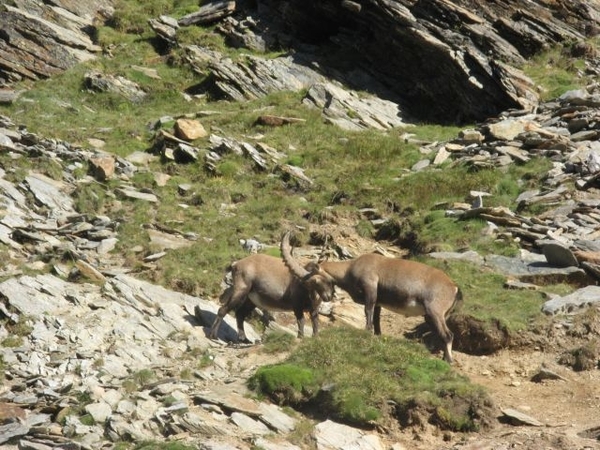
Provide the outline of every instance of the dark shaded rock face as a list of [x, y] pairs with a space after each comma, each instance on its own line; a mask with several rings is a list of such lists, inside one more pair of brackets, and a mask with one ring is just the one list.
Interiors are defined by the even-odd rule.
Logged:
[[46, 78], [59, 73], [78, 63], [92, 58], [101, 50], [92, 40], [95, 19], [105, 18], [112, 14], [112, 0], [93, 1], [89, 0], [58, 0], [43, 2], [28, 0], [18, 0], [13, 2], [15, 6], [8, 4], [0, 4], [0, 85], [28, 79]]
[[302, 42], [329, 48], [331, 62], [337, 62], [340, 71], [366, 70], [401, 99], [417, 119], [446, 123], [464, 123], [483, 120], [510, 108], [528, 108], [538, 100], [532, 82], [513, 68], [544, 48], [563, 42], [579, 42], [597, 30], [600, 7], [599, 2], [527, 2], [515, 1], [493, 2], [429, 0], [364, 0], [358, 1], [320, 0], [311, 1], [299, 0], [280, 1], [263, 0], [258, 7], [277, 19], [283, 30]]

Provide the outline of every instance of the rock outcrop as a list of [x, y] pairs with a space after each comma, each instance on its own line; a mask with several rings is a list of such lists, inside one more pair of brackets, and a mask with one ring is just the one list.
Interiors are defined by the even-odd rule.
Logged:
[[95, 20], [105, 20], [113, 14], [112, 0], [88, 1], [73, 1], [65, 0], [49, 2], [21, 1], [13, 2], [18, 6], [12, 6], [4, 1], [0, 8], [0, 84], [8, 84], [23, 80], [32, 80], [51, 77], [81, 62], [94, 58], [102, 50], [93, 40]]
[[[430, 122], [453, 123], [469, 123], [481, 121], [507, 109], [533, 109], [538, 101], [537, 90], [532, 81], [516, 68], [538, 52], [556, 44], [568, 44], [573, 54], [593, 56], [594, 49], [585, 43], [585, 39], [596, 34], [600, 24], [600, 5], [599, 1], [577, 2], [505, 2], [501, 4], [485, 2], [435, 0], [429, 1], [388, 0], [283, 2], [265, 0], [257, 2], [215, 2], [179, 19], [162, 16], [149, 22], [168, 49], [177, 46], [177, 31], [182, 27], [209, 24], [219, 21], [218, 31], [225, 34], [230, 45], [245, 47], [257, 52], [291, 48], [294, 61], [304, 65], [307, 74], [317, 67], [320, 75], [336, 79], [352, 89], [373, 92], [382, 99], [399, 104], [403, 115]], [[92, 39], [96, 24], [106, 20], [112, 13], [110, 0], [99, 2], [71, 2], [64, 0], [51, 3], [17, 2], [17, 7], [6, 5], [0, 7], [0, 67], [3, 75], [0, 81], [6, 84], [25, 79], [45, 78], [93, 57], [100, 49]], [[240, 67], [227, 60], [210, 66], [211, 79], [225, 97], [239, 99], [265, 95], [272, 91], [266, 82], [280, 63], [288, 64], [284, 58], [272, 61], [252, 62]], [[306, 74], [297, 72], [295, 77], [275, 78], [286, 89], [306, 89]]]
[[327, 53], [316, 59], [329, 77], [335, 76], [354, 88], [365, 80], [358, 72], [365, 72], [394, 93], [401, 103], [410, 106], [410, 113], [421, 120], [460, 123], [479, 121], [511, 108], [528, 108], [536, 104], [537, 98], [534, 85], [515, 68], [539, 51], [554, 45], [575, 42], [583, 45], [585, 37], [597, 33], [600, 17], [600, 2], [486, 2], [438, 0], [428, 1], [389, 0], [335, 1], [275, 1], [265, 0], [258, 3], [264, 20], [281, 26], [280, 31], [272, 41], [303, 48], [299, 43], [315, 45]]

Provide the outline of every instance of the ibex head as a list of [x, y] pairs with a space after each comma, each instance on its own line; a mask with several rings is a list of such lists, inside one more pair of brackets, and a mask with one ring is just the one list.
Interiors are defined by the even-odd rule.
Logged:
[[289, 241], [291, 232], [287, 231], [283, 236], [280, 249], [285, 263], [295, 277], [299, 279], [305, 286], [312, 296], [316, 294], [320, 296], [322, 300], [327, 302], [333, 300], [334, 290], [334, 282], [330, 275], [323, 271], [318, 263], [314, 262], [307, 263], [304, 267], [295, 260], [291, 254], [291, 246]]

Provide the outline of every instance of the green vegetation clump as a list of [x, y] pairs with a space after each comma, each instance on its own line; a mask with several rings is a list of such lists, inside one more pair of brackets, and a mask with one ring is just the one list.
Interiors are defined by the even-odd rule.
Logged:
[[3, 347], [9, 347], [13, 348], [23, 346], [23, 340], [30, 335], [33, 330], [30, 319], [26, 316], [20, 316], [18, 322], [12, 322], [7, 319], [3, 321], [4, 327], [8, 333], [8, 336], [4, 338], [0, 344]]
[[315, 378], [315, 374], [313, 370], [309, 368], [305, 368], [294, 364], [278, 364], [260, 367], [256, 373], [249, 381], [250, 387], [264, 393], [268, 393], [273, 398], [277, 399], [279, 404], [299, 404], [309, 399], [318, 392], [318, 385]]
[[406, 425], [413, 424], [418, 420], [432, 422], [445, 429], [464, 431], [476, 430], [491, 418], [482, 416], [483, 412], [492, 408], [491, 400], [483, 389], [457, 373], [443, 360], [431, 357], [430, 353], [421, 345], [401, 339], [387, 336], [375, 337], [366, 331], [343, 326], [327, 328], [316, 337], [302, 341], [284, 363], [259, 368], [249, 381], [249, 386], [262, 395], [268, 396], [278, 403], [295, 405], [306, 411], [318, 411], [322, 415], [360, 426], [372, 425], [393, 417]]

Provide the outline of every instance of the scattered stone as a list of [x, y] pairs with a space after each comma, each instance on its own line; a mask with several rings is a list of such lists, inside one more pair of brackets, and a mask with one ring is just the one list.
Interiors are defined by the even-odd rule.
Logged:
[[544, 424], [530, 416], [519, 411], [515, 409], [509, 408], [502, 409], [505, 420], [514, 425], [526, 425], [539, 427], [544, 426]]
[[199, 121], [190, 119], [180, 118], [175, 123], [175, 135], [179, 138], [188, 141], [192, 141], [208, 136], [208, 134], [202, 125]]
[[566, 378], [560, 375], [556, 372], [546, 367], [541, 367], [538, 372], [531, 377], [531, 381], [536, 382], [541, 382], [545, 380], [557, 380], [568, 381]]
[[570, 249], [566, 246], [559, 242], [549, 241], [541, 245], [541, 249], [549, 264], [556, 267], [562, 267], [579, 266], [578, 260]]
[[87, 88], [95, 91], [116, 93], [121, 95], [133, 102], [139, 102], [143, 100], [147, 94], [140, 88], [138, 84], [120, 76], [105, 75], [98, 72], [87, 72], [84, 77], [84, 82]]
[[373, 434], [368, 434], [361, 430], [337, 423], [330, 420], [327, 420], [316, 425], [314, 431], [314, 435], [318, 450], [340, 450], [353, 448], [367, 450], [383, 450], [385, 448], [377, 436]]
[[90, 167], [91, 172], [95, 178], [99, 181], [105, 181], [112, 178], [115, 172], [115, 158], [110, 155], [101, 156], [95, 157], [89, 159]]
[[263, 423], [257, 420], [255, 420], [242, 413], [236, 412], [231, 414], [230, 418], [241, 430], [244, 434], [255, 435], [266, 435], [270, 433], [270, 429]]
[[272, 126], [272, 127], [298, 123], [304, 123], [305, 119], [285, 117], [269, 115], [260, 115], [257, 120], [256, 123], [261, 125]]
[[252, 253], [257, 253], [263, 249], [264, 245], [254, 239], [240, 239], [239, 241], [242, 246], [247, 252]]
[[546, 314], [551, 315], [555, 315], [560, 313], [565, 314], [571, 314], [579, 312], [585, 308], [600, 303], [600, 286], [586, 286], [568, 295], [552, 299], [544, 303], [541, 310]]

